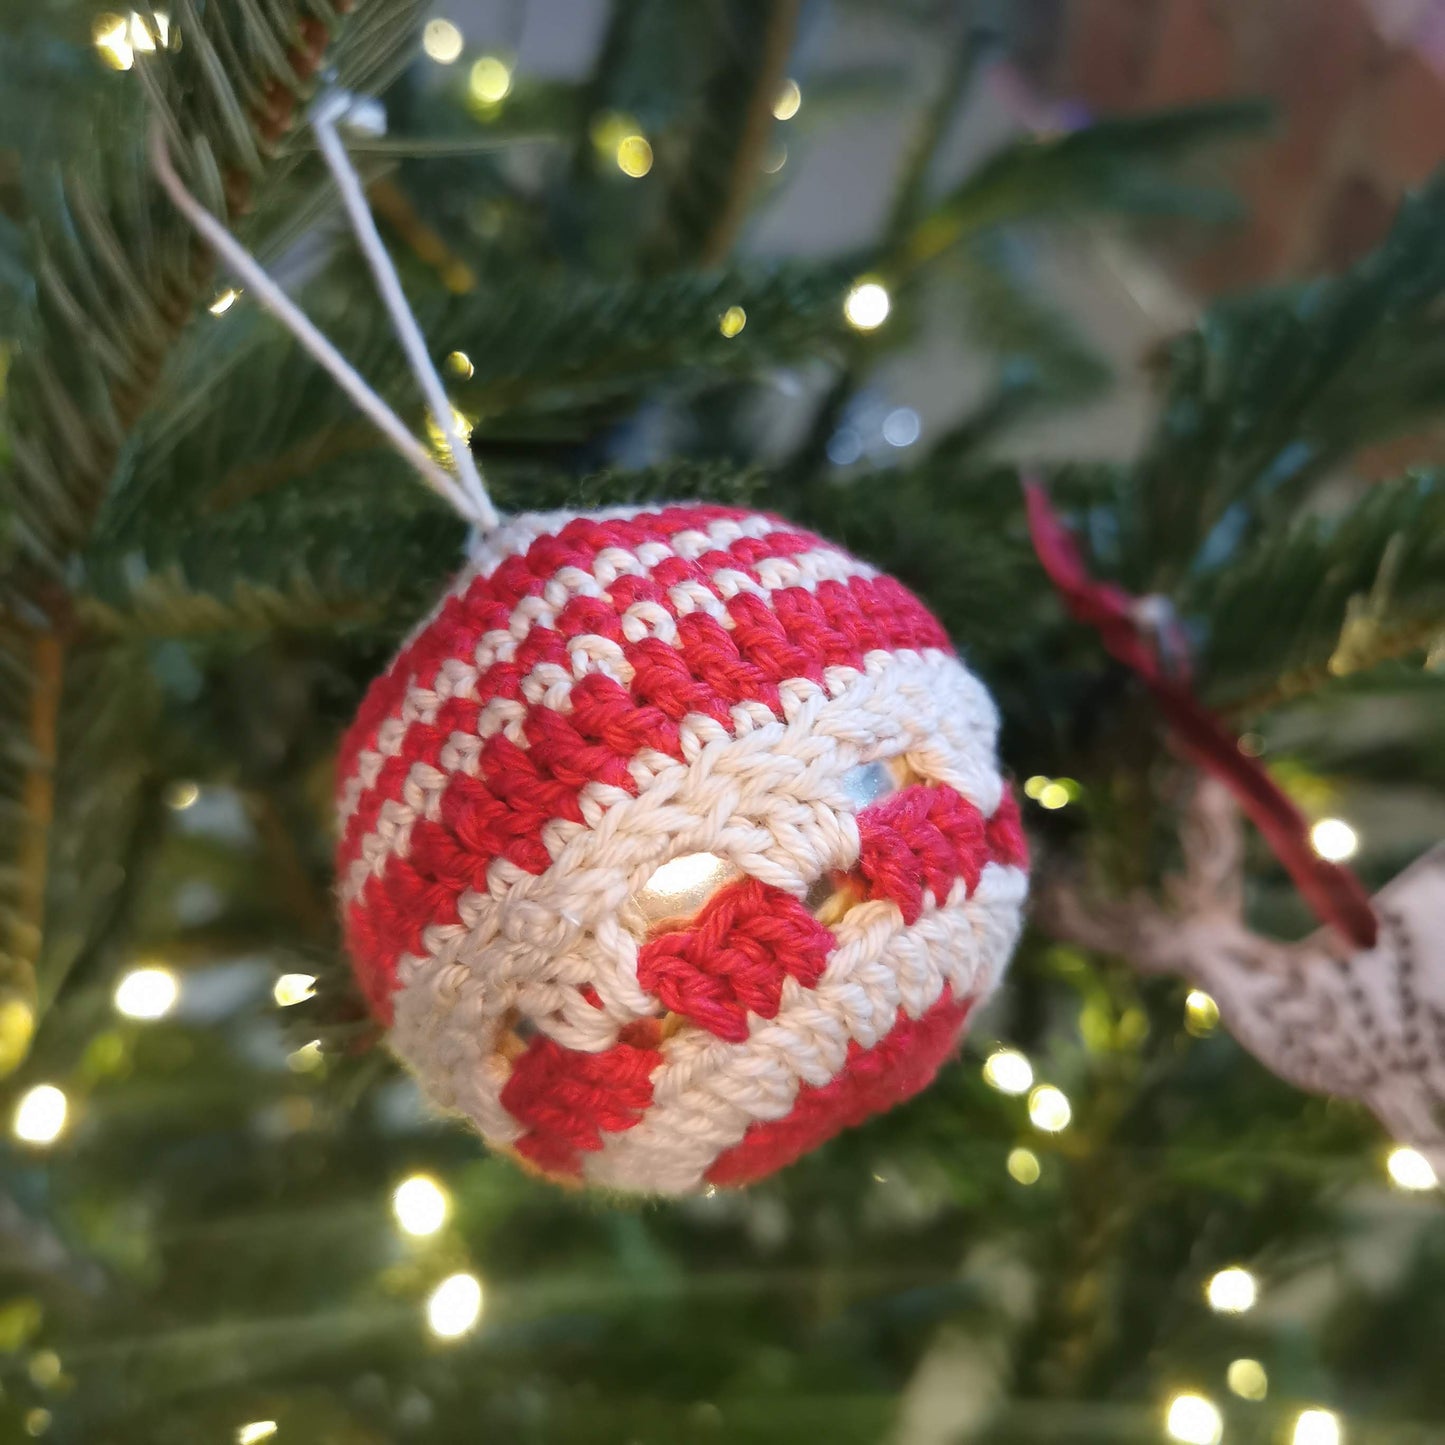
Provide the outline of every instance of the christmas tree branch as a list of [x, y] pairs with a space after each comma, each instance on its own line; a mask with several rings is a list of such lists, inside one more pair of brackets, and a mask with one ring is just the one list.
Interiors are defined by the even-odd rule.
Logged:
[[1350, 638], [1348, 625], [1337, 650], [1322, 662], [1286, 672], [1274, 684], [1228, 702], [1229, 715], [1241, 718], [1257, 717], [1327, 687], [1331, 682], [1418, 654], [1439, 643], [1445, 633], [1445, 622], [1438, 618], [1425, 618], [1394, 627], [1370, 626], [1368, 642]]
[[[22, 818], [13, 843], [15, 908], [7, 930], [8, 990], [33, 999], [44, 921], [57, 743], [65, 669], [64, 636], [71, 625], [70, 560], [85, 543], [127, 438], [150, 402], [176, 341], [211, 286], [211, 260], [147, 173], [139, 113], [116, 149], [103, 134], [97, 149], [103, 170], [90, 176], [68, 171], [57, 187], [58, 209], [38, 219], [34, 302], [20, 324], [20, 343], [8, 380], [4, 426], [10, 446], [0, 536], [9, 571], [0, 599], [0, 624], [29, 642], [23, 705], [12, 712], [0, 741], [15, 762], [2, 786]], [[278, 169], [278, 144], [290, 128], [341, 22], [342, 0], [285, 0], [269, 6], [205, 7], [183, 0], [174, 16], [176, 49], [163, 42], [139, 58], [146, 105], [133, 93], [133, 109], [156, 114], [190, 179], [215, 213], [231, 219], [251, 209], [261, 187]], [[391, 62], [400, 33], [413, 22], [416, 6], [405, 2], [367, 7], [352, 27], [352, 44], [336, 58], [350, 78], [369, 77]]]

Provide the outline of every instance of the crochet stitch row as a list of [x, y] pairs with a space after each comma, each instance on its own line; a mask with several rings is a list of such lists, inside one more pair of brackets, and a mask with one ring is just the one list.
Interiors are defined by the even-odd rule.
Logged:
[[[900, 585], [831, 545], [776, 518], [709, 506], [520, 517], [493, 535], [368, 695], [340, 755], [338, 872], [348, 939], [364, 987], [429, 1094], [546, 1174], [669, 1194], [760, 1177], [838, 1130], [922, 1088], [954, 1044], [972, 1003], [996, 986], [1015, 938], [1025, 889], [1023, 833], [994, 761], [995, 713], [985, 691], [952, 654], [938, 622]], [[713, 853], [740, 872], [690, 919], [653, 933], [633, 900], [659, 865], [689, 853]], [[908, 784], [861, 810], [849, 799], [849, 770], [893, 759]], [[827, 878], [846, 888], [848, 905], [828, 927], [803, 902]]]

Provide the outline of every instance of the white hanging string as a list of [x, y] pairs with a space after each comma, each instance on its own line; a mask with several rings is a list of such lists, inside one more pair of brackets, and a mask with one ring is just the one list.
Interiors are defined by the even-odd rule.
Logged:
[[[273, 314], [330, 375], [423, 479], [481, 532], [495, 527], [500, 519], [473, 464], [468, 446], [458, 438], [450, 407], [427, 357], [425, 363], [430, 382], [419, 372], [417, 378], [463, 472], [461, 483], [432, 457], [396, 414], [225, 227], [187, 189], [172, 165], [160, 123], [152, 122], [148, 139], [152, 169], [174, 204], [263, 307]], [[373, 225], [371, 230], [404, 311], [420, 343], [420, 336]], [[415, 371], [417, 361], [405, 335], [402, 344]], [[443, 403], [439, 413], [431, 394], [433, 381]], [[391, 297], [383, 294], [396, 325]], [[367, 243], [358, 231], [358, 240], [367, 252]], [[359, 181], [350, 173], [360, 196]], [[342, 151], [343, 167], [351, 171]], [[318, 139], [325, 141], [318, 126]]]
[[476, 467], [468, 443], [459, 433], [454, 413], [428, 351], [418, 323], [405, 298], [395, 269], [378, 231], [358, 175], [348, 157], [336, 129], [336, 120], [350, 105], [346, 95], [333, 91], [315, 105], [311, 122], [321, 150], [341, 194], [356, 239], [368, 263], [418, 383], [433, 414], [436, 425], [447, 440], [462, 486], [473, 502], [472, 518], [483, 528], [495, 528], [499, 519]]

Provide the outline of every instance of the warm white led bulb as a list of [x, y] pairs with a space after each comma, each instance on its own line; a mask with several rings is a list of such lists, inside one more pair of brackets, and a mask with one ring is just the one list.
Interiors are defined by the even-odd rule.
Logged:
[[1062, 1091], [1051, 1085], [1041, 1085], [1033, 1090], [1029, 1099], [1029, 1116], [1035, 1127], [1045, 1132], [1056, 1133], [1065, 1129], [1071, 1121], [1072, 1113], [1070, 1103]]
[[409, 1177], [396, 1187], [392, 1197], [393, 1212], [400, 1228], [407, 1234], [418, 1237], [430, 1236], [441, 1229], [449, 1214], [450, 1200], [446, 1192], [434, 1178], [422, 1173]]
[[1316, 1408], [1303, 1410], [1297, 1418], [1292, 1436], [1292, 1445], [1341, 1445], [1343, 1436], [1339, 1418], [1330, 1411]]
[[1331, 861], [1342, 861], [1351, 857], [1357, 852], [1359, 842], [1357, 833], [1346, 821], [1336, 818], [1324, 818], [1314, 824], [1310, 834], [1311, 845], [1321, 857]]
[[1226, 1373], [1226, 1379], [1231, 1392], [1246, 1400], [1257, 1402], [1266, 1398], [1268, 1393], [1268, 1376], [1262, 1364], [1253, 1358], [1240, 1358], [1231, 1362]]
[[1040, 1161], [1033, 1151], [1023, 1147], [1017, 1147], [1009, 1152], [1006, 1163], [1007, 1172], [1017, 1183], [1028, 1186], [1037, 1182], [1041, 1173]]
[[53, 1143], [64, 1131], [68, 1110], [66, 1095], [58, 1088], [49, 1084], [39, 1084], [27, 1091], [19, 1101], [13, 1119], [13, 1131], [16, 1137], [26, 1143], [44, 1146]]
[[1197, 1393], [1185, 1392], [1177, 1395], [1170, 1401], [1166, 1417], [1166, 1430], [1170, 1437], [1184, 1445], [1219, 1445], [1223, 1432], [1222, 1416], [1212, 1401]]
[[983, 1065], [983, 1075], [985, 1082], [1002, 1093], [1010, 1095], [1022, 1095], [1032, 1087], [1034, 1080], [1033, 1069], [1027, 1057], [1019, 1051], [1011, 1049], [999, 1049], [990, 1055]]
[[443, 1339], [455, 1339], [474, 1329], [481, 1315], [483, 1298], [481, 1282], [470, 1273], [457, 1273], [446, 1278], [434, 1289], [427, 1302], [426, 1315], [428, 1326], [433, 1334]]
[[172, 972], [162, 967], [148, 966], [131, 970], [122, 977], [114, 993], [115, 1008], [124, 1016], [136, 1020], [151, 1021], [164, 1017], [174, 1006], [179, 995], [179, 982]]
[[1387, 1160], [1387, 1170], [1392, 1181], [1399, 1188], [1410, 1191], [1427, 1191], [1436, 1188], [1439, 1182], [1435, 1171], [1429, 1160], [1418, 1151], [1407, 1146], [1398, 1146], [1391, 1151]]
[[278, 1007], [290, 1007], [312, 998], [315, 993], [316, 978], [312, 975], [300, 973], [289, 973], [279, 976], [273, 988], [273, 997]]
[[428, 57], [439, 64], [450, 65], [458, 59], [462, 52], [464, 43], [462, 33], [454, 23], [444, 18], [433, 18], [424, 26], [422, 42], [423, 48]]
[[1254, 1276], [1246, 1269], [1235, 1266], [1219, 1271], [1210, 1278], [1206, 1286], [1206, 1296], [1210, 1305], [1215, 1311], [1223, 1313], [1244, 1313], [1253, 1307], [1257, 1298], [1257, 1283]]
[[871, 331], [882, 325], [889, 315], [891, 308], [891, 298], [885, 287], [878, 282], [867, 281], [856, 284], [848, 293], [844, 303], [845, 320], [858, 331]]

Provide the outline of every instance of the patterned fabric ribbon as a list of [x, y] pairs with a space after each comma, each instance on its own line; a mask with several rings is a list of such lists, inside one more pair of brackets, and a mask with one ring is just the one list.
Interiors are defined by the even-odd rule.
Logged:
[[1075, 540], [1054, 511], [1044, 486], [1026, 479], [1024, 488], [1031, 539], [1037, 556], [1072, 616], [1096, 630], [1106, 650], [1144, 681], [1171, 730], [1179, 748], [1196, 765], [1228, 787], [1242, 810], [1254, 823], [1317, 916], [1361, 949], [1374, 947], [1378, 923], [1366, 890], [1350, 869], [1321, 857], [1311, 845], [1308, 822], [1257, 760], [1243, 752], [1238, 741], [1192, 692], [1187, 669], [1187, 643], [1177, 623], [1162, 631], [1164, 656], [1147, 619], [1148, 604], [1116, 586], [1090, 577]]

